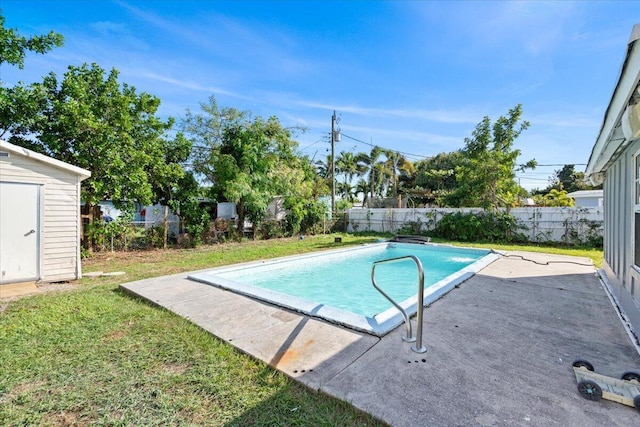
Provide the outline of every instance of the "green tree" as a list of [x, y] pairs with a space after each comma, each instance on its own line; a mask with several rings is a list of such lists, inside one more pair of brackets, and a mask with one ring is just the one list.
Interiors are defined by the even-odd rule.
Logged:
[[546, 189], [537, 191], [541, 194], [548, 194], [552, 189], [561, 190], [565, 190], [569, 193], [576, 191], [598, 189], [602, 186], [594, 187], [588, 184], [585, 180], [583, 172], [577, 171], [575, 169], [575, 165], [571, 164], [566, 164], [562, 169], [554, 171], [553, 177], [550, 177], [551, 184]]
[[330, 179], [331, 173], [330, 169], [331, 165], [331, 156], [327, 155], [325, 160], [319, 160], [315, 162], [316, 169], [317, 173], [321, 178], [326, 180]]
[[389, 191], [394, 198], [399, 194], [399, 178], [403, 166], [408, 160], [400, 153], [396, 151], [387, 149], [384, 152], [386, 159], [384, 163], [386, 175], [386, 192], [388, 197]]
[[567, 191], [563, 190], [551, 189], [550, 192], [543, 196], [543, 202], [544, 206], [557, 207], [570, 207], [575, 205], [575, 200], [567, 195]]
[[42, 119], [30, 127], [29, 147], [55, 158], [91, 171], [92, 177], [82, 182], [82, 197], [87, 205], [95, 205], [102, 200], [111, 200], [120, 207], [131, 206], [135, 200], [145, 205], [155, 202], [166, 196], [168, 190], [184, 173], [179, 163], [190, 146], [182, 137], [168, 138], [167, 133], [172, 128], [173, 120], [162, 121], [155, 115], [161, 102], [158, 98], [146, 93], [136, 93], [135, 87], [118, 83], [118, 70], [112, 69], [108, 74], [96, 64], [84, 65], [80, 67], [70, 66], [60, 82], [54, 72], [45, 77], [42, 83], [34, 85], [34, 90], [43, 91], [46, 101]]
[[414, 184], [412, 187], [408, 187], [407, 191], [411, 196], [416, 198], [422, 203], [429, 205], [433, 205], [444, 206], [446, 197], [456, 189], [457, 185], [455, 170], [462, 162], [462, 155], [460, 150], [448, 153], [441, 153], [415, 163]]
[[192, 142], [191, 164], [195, 173], [209, 183], [213, 184], [216, 180], [216, 172], [212, 167], [218, 148], [222, 145], [225, 129], [231, 126], [244, 124], [248, 119], [249, 113], [232, 108], [218, 106], [215, 96], [208, 97], [208, 102], [200, 102], [200, 108], [201, 112], [195, 113], [188, 109], [180, 125], [181, 130], [185, 133]]
[[359, 194], [363, 194], [362, 207], [366, 206], [367, 201], [369, 192], [369, 184], [366, 180], [362, 179], [359, 179], [356, 185], [355, 192], [356, 197]]
[[344, 186], [351, 183], [354, 177], [360, 175], [362, 172], [362, 166], [358, 162], [358, 157], [351, 152], [342, 151], [337, 158], [336, 163], [336, 168], [339, 173], [343, 175], [343, 182]]
[[[9, 140], [14, 143], [25, 142], [19, 136], [28, 132], [29, 128], [33, 126], [44, 106], [44, 98], [42, 92], [21, 83], [13, 87], [5, 87], [0, 79], [0, 138]], [[4, 63], [23, 69], [27, 52], [43, 54], [56, 47], [63, 46], [63, 36], [52, 31], [45, 35], [39, 35], [28, 37], [20, 35], [16, 29], [5, 28], [5, 19], [0, 10], [0, 69]]]
[[339, 195], [352, 204], [355, 200], [355, 194], [356, 188], [349, 182], [338, 182], [336, 188], [337, 194]]
[[285, 167], [278, 167], [280, 194], [284, 196], [284, 208], [288, 210], [286, 225], [288, 233], [292, 234], [312, 232], [316, 231], [316, 225], [325, 219], [330, 207], [318, 200], [318, 196], [328, 194], [329, 188], [326, 181], [318, 176], [315, 168], [308, 156], [307, 157], [293, 158], [286, 162]]
[[149, 175], [153, 177], [152, 184], [152, 189], [154, 196], [154, 200], [164, 205], [163, 220], [163, 246], [166, 250], [168, 235], [168, 219], [170, 203], [183, 189], [178, 188], [183, 181], [184, 175], [184, 170], [181, 166], [189, 157], [192, 146], [191, 141], [187, 140], [182, 133], [178, 133], [174, 138], [161, 139], [164, 145], [162, 150], [164, 157], [163, 161], [153, 162], [149, 171]]
[[[518, 186], [515, 180], [516, 161], [521, 151], [513, 148], [514, 143], [523, 130], [528, 129], [529, 123], [521, 120], [522, 110], [521, 104], [509, 110], [506, 117], [502, 116], [492, 124], [490, 118], [485, 116], [481, 122], [477, 125], [470, 138], [465, 138], [465, 146], [461, 153], [463, 158], [462, 163], [455, 168], [457, 188], [446, 199], [448, 204], [454, 206], [460, 206], [481, 207], [487, 209], [493, 209], [503, 206], [512, 206], [516, 201], [518, 190]], [[534, 168], [536, 164], [535, 159], [523, 164], [519, 169]]]
[[401, 160], [397, 166], [398, 173], [398, 180], [397, 184], [399, 193], [405, 193], [409, 190], [415, 186], [416, 170], [414, 163], [403, 156]]
[[202, 195], [202, 190], [192, 172], [188, 171], [178, 180], [177, 184], [173, 187], [174, 193], [168, 202], [168, 206], [175, 212], [179, 213], [180, 217], [185, 223], [185, 228], [189, 238], [188, 242], [190, 246], [195, 246], [201, 243], [203, 232], [207, 230], [210, 220], [210, 216], [208, 212], [201, 204], [199, 199]]
[[378, 165], [380, 157], [383, 153], [383, 149], [375, 145], [368, 154], [363, 152], [362, 152], [357, 155], [358, 161], [366, 174], [368, 171], [368, 177], [370, 196], [371, 202], [375, 196], [376, 187], [378, 187], [382, 181], [382, 176], [380, 173], [381, 169]]
[[39, 86], [28, 86], [20, 82], [17, 86], [7, 88], [0, 86], [0, 138], [8, 141], [28, 148], [30, 144], [27, 137], [31, 131], [43, 117], [42, 113], [46, 106], [46, 95], [43, 89]]
[[200, 103], [201, 111], [197, 113], [188, 111], [180, 127], [193, 142], [192, 162], [194, 171], [203, 182], [211, 184], [211, 196], [213, 200], [235, 202], [238, 214], [239, 228], [243, 226], [245, 217], [253, 221], [254, 232], [263, 220], [268, 203], [277, 195], [284, 197], [284, 206], [293, 213], [289, 223], [291, 231], [306, 226], [311, 211], [320, 209], [311, 202], [321, 194], [326, 194], [328, 186], [307, 157], [298, 157], [295, 153], [298, 144], [292, 139], [292, 134], [297, 128], [284, 128], [275, 116], [265, 120], [259, 117], [252, 119], [250, 112], [218, 106], [215, 96], [211, 96], [206, 103]]
[[225, 126], [220, 146], [214, 151], [211, 166], [215, 174], [214, 189], [228, 201], [236, 203], [238, 218], [238, 229], [242, 228], [246, 217], [252, 221], [255, 229], [263, 218], [267, 207], [272, 198], [283, 190], [283, 181], [292, 177], [292, 169], [287, 173], [281, 173], [287, 164], [291, 165], [296, 159], [294, 152], [297, 143], [291, 139], [290, 131], [282, 127], [277, 118], [272, 117], [267, 120], [258, 117], [252, 121], [238, 122]]
[[63, 36], [52, 31], [45, 35], [38, 35], [27, 37], [20, 35], [17, 29], [10, 29], [5, 27], [5, 19], [0, 10], [0, 66], [5, 63], [16, 66], [23, 70], [25, 57], [27, 52], [32, 52], [40, 54], [44, 54], [55, 47], [59, 47], [63, 45], [64, 40]]

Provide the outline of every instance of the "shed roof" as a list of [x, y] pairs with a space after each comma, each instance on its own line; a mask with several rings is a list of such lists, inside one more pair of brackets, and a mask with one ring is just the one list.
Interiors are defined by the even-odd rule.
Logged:
[[10, 143], [0, 139], [0, 151], [4, 151], [15, 154], [24, 156], [74, 174], [80, 176], [81, 180], [91, 177], [91, 172], [73, 165], [63, 162], [42, 154], [37, 153], [33, 151]]
[[631, 141], [626, 138], [622, 126], [622, 117], [634, 94], [637, 89], [640, 78], [640, 42], [640, 24], [636, 24], [632, 30], [618, 81], [615, 87], [609, 104], [605, 113], [602, 125], [589, 159], [585, 174], [593, 183], [602, 183], [602, 173], [606, 171], [611, 164]]
[[584, 198], [603, 197], [603, 193], [604, 194], [603, 190], [582, 190], [578, 191], [575, 191], [567, 194], [567, 196], [574, 198]]

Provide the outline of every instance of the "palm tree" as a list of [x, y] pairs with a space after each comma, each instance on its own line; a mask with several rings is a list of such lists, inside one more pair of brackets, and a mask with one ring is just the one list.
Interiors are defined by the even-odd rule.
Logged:
[[356, 156], [363, 169], [369, 173], [368, 177], [370, 194], [371, 199], [373, 199], [375, 192], [375, 187], [376, 181], [379, 181], [379, 178], [376, 173], [376, 165], [378, 162], [378, 160], [383, 151], [379, 146], [374, 146], [369, 154], [365, 153], [360, 153]]
[[344, 175], [344, 183], [346, 184], [353, 179], [354, 175], [358, 174], [359, 170], [358, 163], [358, 159], [354, 153], [342, 151], [338, 157], [336, 161], [336, 167], [340, 173]]
[[361, 193], [363, 194], [362, 206], [364, 207], [366, 205], [368, 197], [369, 188], [369, 184], [366, 180], [362, 179], [359, 179], [356, 186], [355, 191], [356, 196]]
[[387, 174], [387, 191], [392, 183], [393, 187], [393, 192], [392, 194], [395, 199], [400, 193], [400, 181], [408, 181], [408, 178], [412, 175], [414, 170], [413, 163], [407, 159], [399, 152], [391, 150], [385, 150], [385, 154], [388, 160], [385, 163]]
[[326, 161], [319, 160], [315, 162], [316, 169], [319, 176], [325, 179], [329, 178], [331, 174], [331, 157], [332, 156], [328, 155], [326, 157]]
[[355, 188], [348, 182], [342, 182], [337, 184], [337, 190], [338, 194], [342, 196], [345, 199], [352, 203], [353, 203], [355, 194], [354, 192]]
[[398, 188], [404, 192], [404, 189], [410, 189], [415, 187], [415, 181], [416, 169], [413, 162], [405, 158], [403, 158], [399, 165], [399, 179]]

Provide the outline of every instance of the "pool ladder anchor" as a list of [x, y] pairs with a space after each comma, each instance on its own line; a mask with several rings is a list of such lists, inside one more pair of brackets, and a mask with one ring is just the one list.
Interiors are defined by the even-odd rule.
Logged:
[[[405, 321], [406, 333], [402, 338], [403, 341], [416, 343], [410, 349], [417, 353], [423, 353], [428, 350], [422, 344], [423, 313], [424, 285], [424, 270], [421, 261], [414, 255], [405, 256], [376, 261], [372, 264], [371, 273], [371, 278], [373, 286], [377, 290], [391, 303], [400, 311]], [[401, 262], [413, 259], [417, 267], [418, 271], [418, 289], [417, 306], [416, 335], [413, 336], [410, 318], [405, 310], [384, 291], [380, 288], [375, 279], [375, 269], [379, 264]]]

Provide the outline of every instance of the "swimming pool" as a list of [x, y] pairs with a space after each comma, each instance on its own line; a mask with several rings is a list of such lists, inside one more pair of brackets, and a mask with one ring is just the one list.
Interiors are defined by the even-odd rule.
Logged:
[[[489, 251], [440, 245], [427, 245], [384, 242], [334, 250], [235, 265], [192, 274], [189, 278], [249, 296], [378, 336], [382, 336], [402, 323], [402, 316], [371, 284], [371, 266], [375, 261], [408, 255], [413, 255], [419, 258], [424, 267], [425, 281], [424, 305], [431, 303], [498, 257]], [[418, 275], [415, 263], [409, 261], [380, 265], [376, 270], [376, 281], [388, 293], [411, 315], [416, 312]]]

